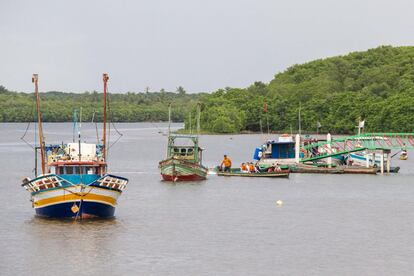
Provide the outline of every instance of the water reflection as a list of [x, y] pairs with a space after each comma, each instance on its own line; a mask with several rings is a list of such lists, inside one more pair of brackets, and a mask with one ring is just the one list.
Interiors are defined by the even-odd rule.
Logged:
[[[115, 218], [107, 220], [96, 219], [79, 221], [46, 219], [35, 216], [26, 191], [20, 187], [21, 179], [32, 172], [33, 156], [31, 150], [19, 152], [12, 146], [0, 163], [3, 173], [0, 183], [0, 199], [2, 203], [0, 221], [0, 275], [7, 275], [248, 275], [287, 275], [320, 274], [337, 275], [339, 270], [345, 275], [365, 274], [380, 275], [394, 275], [409, 274], [414, 268], [412, 260], [414, 244], [412, 237], [414, 207], [412, 177], [414, 173], [414, 159], [410, 151], [408, 161], [395, 160], [394, 165], [403, 167], [398, 175], [337, 175], [293, 175], [288, 179], [245, 179], [208, 175], [208, 180], [188, 183], [178, 182], [162, 182], [157, 163], [165, 157], [166, 138], [149, 124], [124, 124], [123, 128], [126, 139], [115, 145], [109, 155], [111, 171], [121, 172], [131, 180], [119, 201]], [[263, 141], [262, 135], [232, 135], [232, 142], [224, 143], [230, 136], [207, 136], [200, 137], [200, 142], [206, 150], [204, 156], [205, 164], [212, 168], [221, 160], [223, 152], [229, 154], [235, 164], [249, 160], [255, 147]], [[0, 143], [16, 143], [26, 125], [8, 125], [8, 135], [0, 135]], [[45, 128], [53, 129], [53, 133], [65, 134], [62, 140], [71, 139], [70, 124], [46, 124]], [[283, 200], [283, 207], [277, 207], [276, 200]], [[94, 124], [88, 133], [93, 134]]]

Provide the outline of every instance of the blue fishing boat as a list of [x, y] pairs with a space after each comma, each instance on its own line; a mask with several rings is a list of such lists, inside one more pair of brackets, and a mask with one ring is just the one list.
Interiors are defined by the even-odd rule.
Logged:
[[296, 143], [292, 136], [285, 134], [274, 140], [270, 140], [261, 146], [256, 148], [254, 152], [253, 159], [256, 160], [258, 165], [265, 168], [276, 164], [283, 165], [291, 165], [296, 163], [295, 157], [296, 151]]
[[103, 74], [104, 88], [104, 107], [103, 144], [82, 143], [79, 130], [77, 142], [62, 144], [45, 145], [43, 134], [40, 107], [40, 101], [38, 89], [38, 77], [35, 73], [32, 80], [35, 84], [35, 90], [38, 121], [39, 147], [35, 147], [36, 158], [40, 150], [41, 174], [37, 173], [37, 160], [35, 160], [35, 179], [25, 178], [22, 185], [30, 193], [32, 205], [37, 215], [52, 218], [109, 218], [114, 216], [118, 198], [126, 187], [129, 179], [113, 175], [108, 172], [106, 157], [107, 150], [106, 141], [106, 116], [107, 88], [108, 74]]

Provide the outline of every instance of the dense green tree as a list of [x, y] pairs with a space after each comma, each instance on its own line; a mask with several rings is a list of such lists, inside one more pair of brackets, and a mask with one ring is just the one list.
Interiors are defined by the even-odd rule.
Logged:
[[186, 93], [185, 89], [181, 86], [179, 86], [178, 88], [177, 86], [177, 91], [179, 95], [185, 95]]
[[[217, 111], [217, 106], [229, 106], [235, 108], [234, 113], [243, 112], [245, 125], [239, 129], [255, 131], [259, 130], [261, 120], [264, 131], [268, 120], [272, 131], [289, 131], [298, 129], [298, 119], [299, 105], [301, 105], [301, 127], [306, 131], [316, 131], [316, 122], [322, 122], [322, 131], [336, 133], [353, 133], [359, 118], [366, 119], [366, 131], [414, 131], [414, 47], [398, 47], [382, 46], [368, 51], [351, 53], [349, 55], [317, 60], [300, 65], [295, 65], [276, 75], [268, 85], [260, 82], [256, 82], [245, 89], [228, 88], [220, 90], [200, 98], [204, 105], [203, 116]], [[211, 120], [207, 120], [203, 126], [206, 131], [221, 131], [219, 127], [214, 127]], [[269, 106], [266, 114], [262, 107], [265, 102]], [[222, 120], [228, 124], [229, 119]]]
[[[129, 122], [152, 121], [168, 121], [168, 104], [173, 103], [172, 121], [184, 121], [188, 130], [191, 116], [193, 130], [196, 119], [195, 108], [198, 102], [202, 103], [201, 127], [204, 131], [220, 133], [234, 133], [242, 131], [261, 131], [267, 131], [267, 123], [272, 131], [289, 132], [298, 128], [298, 112], [301, 105], [301, 126], [304, 131], [316, 131], [316, 123], [321, 122], [323, 132], [340, 133], [354, 133], [359, 119], [366, 119], [366, 131], [394, 131], [414, 132], [414, 47], [398, 47], [383, 46], [363, 52], [355, 52], [347, 55], [321, 59], [298, 65], [293, 65], [275, 76], [268, 84], [258, 81], [245, 88], [223, 88], [212, 93], [188, 94], [181, 85], [177, 89], [177, 93], [163, 91], [142, 93], [109, 94], [111, 120]], [[85, 121], [89, 121], [95, 112], [95, 121], [102, 120], [102, 94], [95, 91], [80, 93], [82, 94], [54, 92], [41, 93], [43, 120], [52, 122], [71, 121], [73, 110], [82, 107]], [[11, 92], [0, 85], [0, 121], [8, 122], [31, 121], [35, 119], [35, 103], [33, 94]]]
[[[129, 92], [125, 94], [108, 94], [110, 119], [114, 121], [132, 122], [153, 121], [168, 121], [168, 105], [173, 102], [172, 121], [183, 121], [187, 113], [188, 107], [194, 105], [203, 94], [192, 94], [178, 95], [175, 93], [162, 91], [164, 92], [138, 93]], [[84, 121], [91, 121], [93, 116], [95, 121], [102, 121], [102, 94], [96, 91], [80, 93], [65, 93], [52, 91], [54, 92], [40, 93], [42, 117], [45, 122], [57, 122], [72, 121], [73, 110], [82, 108], [82, 116]], [[11, 92], [4, 88], [0, 88], [0, 119], [4, 122], [15, 122], [32, 121], [36, 119], [35, 112], [35, 99], [33, 93], [21, 93]]]

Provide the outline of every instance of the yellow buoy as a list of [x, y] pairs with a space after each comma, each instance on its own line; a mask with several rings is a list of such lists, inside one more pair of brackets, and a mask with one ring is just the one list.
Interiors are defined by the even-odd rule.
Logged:
[[79, 210], [79, 208], [76, 204], [75, 202], [71, 208], [71, 210], [73, 213], [77, 213]]

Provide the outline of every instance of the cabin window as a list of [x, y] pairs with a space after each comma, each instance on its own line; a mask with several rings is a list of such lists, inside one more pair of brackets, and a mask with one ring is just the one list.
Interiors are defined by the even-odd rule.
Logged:
[[74, 167], [68, 166], [69, 167], [65, 167], [65, 174], [74, 174]]
[[57, 167], [56, 170], [57, 174], [99, 174], [99, 169], [98, 167], [88, 166], [67, 166], [63, 167]]
[[192, 148], [183, 148], [177, 147], [172, 149], [174, 157], [175, 156], [179, 156], [184, 157], [193, 156], [194, 154], [194, 149]]
[[87, 174], [97, 174], [97, 168], [95, 167], [85, 167], [86, 169]]
[[295, 144], [293, 143], [280, 143], [278, 144], [272, 144], [272, 147], [271, 158], [283, 158], [281, 159], [288, 158], [294, 158], [295, 156]]

